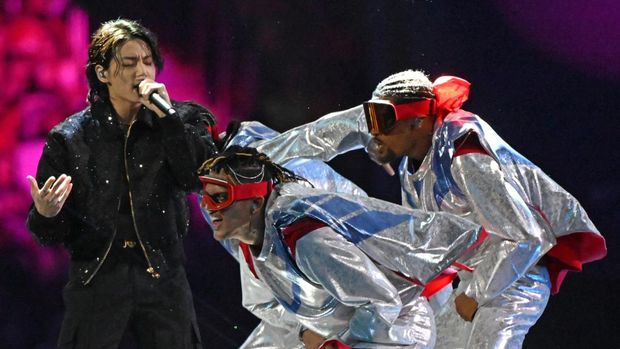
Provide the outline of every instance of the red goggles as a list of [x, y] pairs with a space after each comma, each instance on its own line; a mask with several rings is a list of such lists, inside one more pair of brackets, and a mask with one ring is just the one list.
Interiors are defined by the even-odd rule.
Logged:
[[[267, 181], [259, 182], [255, 183], [233, 184], [225, 180], [208, 176], [198, 176], [203, 186], [203, 197], [201, 205], [211, 211], [221, 210], [228, 207], [235, 201], [262, 197], [266, 197], [269, 193], [271, 189], [271, 182]], [[207, 186], [217, 186], [226, 190], [210, 194], [207, 190]]]
[[425, 117], [434, 114], [435, 104], [435, 99], [425, 99], [421, 100], [416, 100], [412, 102], [400, 104], [394, 104], [387, 100], [371, 100], [363, 103], [364, 110], [369, 132], [374, 133], [388, 133], [398, 121], [420, 117]]

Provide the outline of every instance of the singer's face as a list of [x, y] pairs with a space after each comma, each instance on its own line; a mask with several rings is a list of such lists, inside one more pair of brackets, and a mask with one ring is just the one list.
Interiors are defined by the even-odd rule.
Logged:
[[139, 104], [140, 102], [137, 87], [140, 82], [146, 79], [155, 80], [156, 70], [151, 51], [148, 45], [143, 41], [139, 39], [133, 39], [124, 43], [117, 52], [117, 59], [112, 59], [109, 68], [106, 73], [108, 80], [108, 89], [111, 100], [128, 102], [132, 104]]

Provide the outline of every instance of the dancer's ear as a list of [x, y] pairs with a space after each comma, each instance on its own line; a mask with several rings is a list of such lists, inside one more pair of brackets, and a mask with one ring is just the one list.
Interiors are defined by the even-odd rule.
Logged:
[[265, 202], [265, 198], [261, 197], [260, 198], [256, 198], [252, 199], [251, 214], [252, 215], [253, 215], [258, 211], [261, 209]]

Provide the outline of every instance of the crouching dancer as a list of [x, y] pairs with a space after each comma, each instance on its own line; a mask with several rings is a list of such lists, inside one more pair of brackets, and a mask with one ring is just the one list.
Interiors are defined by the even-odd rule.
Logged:
[[366, 197], [321, 191], [313, 188], [302, 178], [270, 161], [268, 157], [251, 148], [232, 146], [218, 156], [206, 161], [200, 169], [204, 192], [202, 206], [207, 210], [215, 236], [240, 263], [244, 305], [263, 321], [246, 342], [243, 347], [314, 348], [375, 348], [382, 347], [431, 348], [436, 340], [433, 314], [426, 299], [420, 295], [425, 285], [481, 241], [486, 234], [478, 225], [447, 213], [428, 213]]

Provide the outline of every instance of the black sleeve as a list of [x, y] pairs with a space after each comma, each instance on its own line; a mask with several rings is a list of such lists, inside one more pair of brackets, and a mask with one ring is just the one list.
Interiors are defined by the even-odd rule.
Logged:
[[210, 131], [215, 124], [215, 118], [206, 108], [194, 103], [174, 103], [177, 114], [157, 119], [162, 127], [164, 149], [166, 153], [166, 158], [176, 182], [184, 191], [198, 191], [200, 187], [197, 171], [202, 163], [217, 151]]

